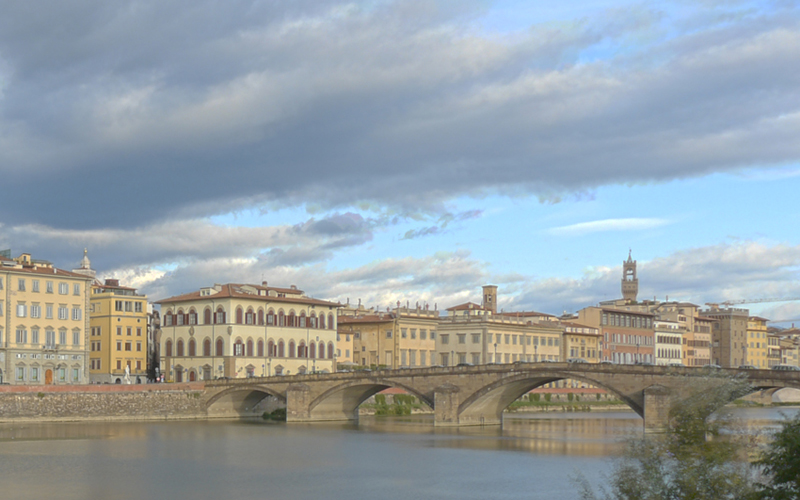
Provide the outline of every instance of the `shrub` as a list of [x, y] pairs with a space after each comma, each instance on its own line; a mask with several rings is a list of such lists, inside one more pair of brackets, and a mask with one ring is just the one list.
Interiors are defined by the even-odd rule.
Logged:
[[567, 398], [569, 402], [572, 402], [574, 398], [574, 394], [570, 392], [570, 393], [567, 394]]

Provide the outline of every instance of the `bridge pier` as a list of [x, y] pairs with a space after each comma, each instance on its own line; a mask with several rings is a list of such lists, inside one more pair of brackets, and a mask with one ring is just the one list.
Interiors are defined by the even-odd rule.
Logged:
[[653, 385], [644, 389], [643, 393], [644, 399], [644, 413], [643, 417], [644, 423], [644, 429], [646, 433], [657, 432], [662, 432], [667, 429], [669, 422], [669, 414], [672, 403], [671, 391], [668, 388], [661, 385]]
[[311, 420], [310, 415], [310, 389], [308, 385], [304, 384], [293, 384], [286, 388], [286, 395], [287, 422], [306, 422]]
[[458, 414], [460, 402], [459, 394], [460, 390], [458, 387], [451, 384], [445, 384], [434, 389], [434, 426], [459, 426], [459, 421]]

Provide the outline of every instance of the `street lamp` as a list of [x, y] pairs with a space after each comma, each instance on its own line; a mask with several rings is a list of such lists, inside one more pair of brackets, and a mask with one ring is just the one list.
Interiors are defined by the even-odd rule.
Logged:
[[639, 362], [639, 350], [640, 344], [638, 340], [637, 339], [636, 346], [636, 362]]
[[494, 343], [494, 363], [497, 364], [497, 343]]
[[534, 345], [535, 353], [534, 361], [538, 362], [538, 344], [537, 344]]

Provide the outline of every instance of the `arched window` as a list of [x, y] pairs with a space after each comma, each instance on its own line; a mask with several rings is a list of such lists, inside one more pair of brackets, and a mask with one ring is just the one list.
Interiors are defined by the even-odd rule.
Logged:
[[168, 339], [165, 344], [165, 356], [171, 357], [172, 355], [172, 341]]
[[307, 357], [307, 352], [305, 344], [302, 340], [298, 346], [297, 357], [302, 358]]
[[274, 325], [275, 323], [275, 314], [273, 310], [271, 309], [270, 308], [267, 314], [267, 325]]
[[237, 338], [235, 342], [233, 347], [234, 349], [233, 355], [236, 356], [243, 356], [244, 354], [244, 345], [241, 338]]
[[192, 382], [196, 381], [197, 377], [195, 371], [193, 370], [189, 372], [189, 381]]
[[177, 326], [181, 326], [184, 325], [184, 314], [182, 309], [179, 309], [176, 314], [176, 318], [175, 316]]
[[333, 316], [332, 314], [328, 314], [328, 329], [334, 329], [334, 321]]
[[276, 356], [277, 353], [275, 344], [274, 344], [273, 340], [269, 340], [267, 347], [268, 356], [273, 357], [271, 356]]
[[294, 311], [290, 311], [289, 315], [288, 316], [288, 325], [286, 326], [293, 327], [297, 326], [296, 323], [296, 319]]
[[253, 347], [254, 347], [252, 338], [251, 340], [249, 337], [246, 343], [246, 355], [251, 358], [254, 354]]
[[334, 357], [334, 347], [333, 343], [329, 343], [328, 346], [328, 356], [327, 354], [328, 359], [333, 359]]
[[221, 305], [217, 309], [215, 316], [215, 323], [218, 324], [224, 324], [226, 321], [226, 314], [224, 309]]
[[284, 342], [283, 340], [279, 340], [278, 347], [278, 357], [285, 357], [285, 349]]
[[255, 316], [253, 311], [252, 308], [249, 308], [246, 313], [245, 316], [245, 324], [250, 325], [256, 324], [255, 323]]
[[196, 310], [193, 308], [189, 310], [188, 317], [188, 323], [191, 325], [196, 325], [197, 323], [197, 319], [198, 319]]
[[184, 344], [182, 339], [178, 339], [176, 345], [176, 356], [180, 357], [185, 355], [184, 354]]
[[171, 311], [168, 311], [166, 315], [164, 315], [164, 326], [172, 326], [173, 324], [173, 316]]
[[320, 342], [319, 345], [318, 355], [319, 359], [324, 359], [325, 357], [325, 347], [324, 342]]
[[286, 326], [286, 323], [284, 314], [283, 310], [279, 310], [278, 315], [278, 326]]
[[257, 356], [260, 357], [264, 357], [264, 343], [262, 339], [259, 339], [257, 343]]
[[211, 340], [207, 338], [206, 338], [203, 343], [203, 356], [211, 356]]
[[216, 352], [216, 356], [223, 356], [224, 354], [224, 343], [222, 338], [217, 338], [215, 348]]
[[194, 339], [193, 338], [188, 341], [188, 356], [192, 357], [196, 356], [196, 343]]
[[302, 328], [305, 328], [307, 325], [305, 312], [301, 312], [299, 318], [299, 324], [298, 326]]
[[212, 320], [212, 312], [210, 308], [206, 308], [204, 311], [204, 315], [203, 318], [204, 324], [211, 324]]
[[317, 328], [318, 325], [316, 315], [313, 311], [310, 315], [309, 320], [309, 327], [312, 328]]
[[236, 323], [238, 324], [242, 324], [243, 322], [243, 311], [241, 307], [237, 307], [236, 312]]
[[319, 320], [319, 327], [320, 329], [324, 329], [325, 327], [325, 318], [324, 314], [321, 314]]
[[295, 346], [295, 344], [293, 340], [289, 340], [288, 353], [288, 357], [290, 358], [294, 358], [296, 353]]
[[311, 342], [309, 347], [309, 357], [313, 359], [314, 358], [316, 358], [316, 346], [314, 342]]

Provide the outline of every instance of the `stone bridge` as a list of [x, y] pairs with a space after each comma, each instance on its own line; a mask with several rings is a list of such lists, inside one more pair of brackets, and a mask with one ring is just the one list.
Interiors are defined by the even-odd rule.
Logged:
[[604, 389], [624, 402], [644, 419], [645, 429], [655, 430], [666, 425], [669, 410], [676, 399], [685, 397], [693, 379], [704, 381], [706, 389], [717, 380], [722, 383], [725, 375], [746, 377], [754, 390], [771, 399], [773, 391], [788, 387], [800, 389], [800, 372], [765, 370], [746, 370], [624, 365], [552, 363], [518, 363], [508, 364], [349, 372], [206, 381], [204, 395], [209, 417], [260, 415], [262, 399], [272, 396], [286, 403], [288, 422], [307, 422], [357, 419], [358, 406], [372, 395], [390, 387], [404, 390], [432, 408], [437, 426], [485, 425], [501, 424], [503, 411], [514, 401], [532, 389], [563, 379], [577, 380]]

